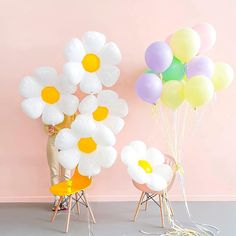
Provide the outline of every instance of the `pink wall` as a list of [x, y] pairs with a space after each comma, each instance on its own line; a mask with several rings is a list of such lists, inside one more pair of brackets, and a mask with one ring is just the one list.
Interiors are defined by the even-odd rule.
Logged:
[[[66, 0], [17, 0], [0, 0], [0, 73], [1, 77], [0, 96], [1, 110], [0, 127], [0, 201], [47, 201], [50, 195], [48, 190], [49, 184], [49, 176], [45, 152], [46, 136], [39, 121], [35, 121], [26, 117], [20, 109], [20, 103], [22, 99], [18, 94], [18, 87], [20, 79], [25, 75], [30, 74], [34, 68], [42, 65], [55, 66], [60, 72], [63, 62], [63, 57], [62, 53], [65, 43], [73, 37], [80, 36], [88, 30], [95, 30], [105, 33], [108, 39], [116, 42], [122, 51], [123, 59], [121, 65], [121, 77], [114, 89], [128, 101], [130, 109], [129, 115], [126, 120], [126, 127], [118, 137], [117, 148], [120, 152], [122, 146], [134, 139], [142, 139], [150, 145], [155, 145], [162, 150], [166, 150], [160, 131], [160, 127], [151, 116], [149, 106], [137, 98], [134, 91], [134, 84], [137, 77], [144, 68], [144, 52], [147, 45], [153, 41], [164, 38], [170, 33], [182, 26], [191, 26], [200, 22], [206, 21], [214, 25], [218, 34], [216, 47], [208, 54], [216, 60], [225, 60], [236, 69], [236, 52], [235, 48], [236, 34], [234, 25], [236, 21], [235, 13], [236, 2], [232, 0], [219, 1], [213, 0], [148, 0], [138, 0], [134, 1], [122, 0]], [[218, 95], [217, 101], [209, 110], [197, 134], [187, 144], [184, 154], [184, 161], [186, 176], [186, 189], [190, 200], [236, 200], [236, 154], [235, 143], [236, 125], [235, 121], [236, 111], [236, 101], [235, 96], [236, 82], [230, 88]], [[112, 169], [103, 171], [101, 175], [95, 178], [94, 183], [89, 192], [93, 200], [133, 200], [137, 198], [137, 192], [133, 187], [123, 165], [119, 159]], [[177, 188], [172, 191], [172, 199], [180, 199]]]

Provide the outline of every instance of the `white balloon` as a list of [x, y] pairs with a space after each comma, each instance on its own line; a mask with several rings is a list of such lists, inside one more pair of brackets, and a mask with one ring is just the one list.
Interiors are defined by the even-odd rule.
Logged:
[[148, 148], [147, 152], [146, 156], [147, 154], [147, 160], [151, 162], [154, 167], [155, 169], [155, 167], [164, 163], [165, 159], [164, 155], [157, 149], [155, 148]]
[[65, 150], [59, 151], [58, 156], [58, 162], [66, 169], [67, 169], [71, 170], [75, 168], [79, 161], [80, 157], [80, 155], [77, 149], [67, 149], [69, 150]]
[[137, 164], [138, 160], [137, 158], [137, 154], [134, 148], [129, 145], [128, 145], [124, 147], [121, 152], [121, 159], [124, 164], [128, 166], [134, 165]]
[[167, 182], [168, 183], [172, 180], [173, 176], [173, 172], [172, 168], [168, 165], [167, 164], [163, 164], [163, 165], [158, 166], [155, 172], [159, 174], [158, 175], [162, 176]]
[[119, 117], [111, 116], [111, 115], [107, 117], [103, 122], [104, 125], [111, 129], [111, 130], [115, 135], [117, 134], [123, 129], [124, 125], [124, 120]]
[[44, 124], [49, 125], [56, 125], [62, 122], [63, 122], [64, 118], [64, 116], [62, 112], [55, 106], [45, 106], [45, 107], [42, 114], [42, 120]]
[[76, 113], [77, 109], [79, 105], [79, 100], [77, 96], [73, 95], [62, 95], [61, 98], [60, 102], [59, 100], [59, 105], [61, 109], [62, 112], [67, 115], [70, 116]]
[[22, 101], [21, 103], [21, 107], [24, 113], [29, 117], [33, 119], [36, 119], [40, 117], [41, 116], [45, 106], [45, 104], [41, 99], [37, 97], [32, 97], [34, 98], [28, 98]]
[[93, 75], [86, 74], [83, 79], [80, 83], [80, 88], [82, 92], [89, 94], [94, 94], [98, 93], [102, 90], [102, 86], [101, 82], [94, 73]]
[[140, 184], [144, 184], [147, 183], [148, 179], [147, 175], [144, 171], [140, 166], [136, 165], [137, 166], [129, 166], [128, 169], [128, 173], [134, 181]]
[[102, 63], [110, 65], [116, 65], [120, 63], [121, 59], [121, 54], [119, 49], [115, 43], [109, 42], [111, 43], [107, 43], [103, 48], [100, 53], [101, 58], [102, 62]]
[[84, 70], [81, 63], [75, 62], [67, 62], [69, 63], [65, 63], [63, 67], [63, 75], [66, 79], [67, 77], [68, 82], [72, 83], [74, 85], [78, 85], [82, 79], [84, 75]]
[[102, 105], [105, 104], [110, 104], [110, 102], [115, 100], [118, 99], [118, 94], [115, 92], [111, 90], [102, 90], [98, 95], [97, 97], [98, 101], [98, 103]]
[[91, 114], [97, 109], [98, 105], [97, 98], [93, 95], [89, 95], [87, 96], [80, 102], [79, 106], [79, 110], [81, 114]]
[[113, 100], [111, 108], [110, 111], [111, 109], [111, 114], [116, 116], [123, 117], [127, 116], [128, 112], [128, 107], [127, 102], [123, 99], [118, 99], [114, 101]]
[[75, 38], [74, 38], [66, 44], [64, 51], [64, 56], [67, 61], [77, 62], [81, 62], [83, 58], [85, 55], [85, 51], [82, 43], [79, 39]]
[[119, 78], [120, 74], [120, 69], [115, 66], [109, 65], [104, 65], [106, 66], [102, 66], [98, 73], [99, 77], [100, 77], [102, 82], [104, 86], [109, 87], [113, 87]]
[[101, 168], [96, 162], [96, 158], [95, 158], [91, 155], [90, 157], [82, 155], [81, 154], [81, 158], [78, 167], [80, 174], [84, 176], [94, 176], [99, 174], [101, 170]]
[[72, 94], [76, 92], [77, 88], [77, 86], [72, 84], [72, 83], [69, 82], [67, 78], [63, 75], [60, 79], [59, 84], [59, 88], [61, 89], [59, 89], [61, 92], [61, 94]]
[[99, 144], [103, 146], [111, 146], [115, 144], [116, 140], [115, 136], [114, 135], [111, 130], [103, 125], [99, 125], [97, 128], [95, 133], [93, 137], [97, 144]]
[[43, 86], [49, 86], [47, 85], [54, 86], [55, 86], [58, 81], [58, 75], [56, 70], [54, 69], [56, 68], [48, 67], [37, 67], [34, 72], [34, 76], [36, 77], [38, 82]]
[[134, 148], [136, 152], [138, 157], [145, 159], [146, 159], [146, 152], [147, 148], [145, 143], [139, 140], [134, 141], [130, 142], [130, 144], [129, 145]]
[[92, 52], [96, 53], [100, 51], [100, 50], [104, 45], [106, 41], [106, 36], [98, 32], [86, 32], [83, 36], [82, 41], [85, 48], [88, 52]]
[[56, 136], [55, 141], [55, 145], [58, 149], [62, 150], [69, 149], [76, 145], [77, 141], [78, 141], [71, 130], [72, 129], [66, 128], [63, 129], [62, 128]]
[[156, 191], [162, 191], [167, 188], [167, 183], [165, 179], [161, 176], [156, 174], [152, 174], [150, 177], [150, 179], [147, 184], [147, 185], [151, 190]]
[[96, 129], [96, 125], [92, 118], [89, 117], [85, 115], [78, 115], [73, 123], [72, 123], [71, 127], [74, 133], [78, 135], [80, 137], [89, 137], [94, 133]]
[[41, 90], [42, 86], [35, 80], [36, 79], [30, 76], [27, 76], [23, 78], [20, 84], [19, 91], [20, 91], [20, 95], [27, 98], [40, 96], [41, 92]]
[[99, 151], [98, 152], [97, 163], [98, 161], [99, 166], [100, 166], [104, 168], [109, 168], [113, 165], [115, 161], [117, 156], [117, 152], [115, 148], [113, 147], [101, 147]]

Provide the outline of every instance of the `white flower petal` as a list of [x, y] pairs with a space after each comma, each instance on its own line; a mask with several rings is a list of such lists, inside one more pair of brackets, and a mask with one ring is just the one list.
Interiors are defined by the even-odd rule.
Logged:
[[80, 154], [76, 148], [72, 149], [71, 149], [60, 151], [59, 150], [58, 157], [58, 162], [66, 169], [67, 169], [71, 170], [75, 168], [78, 163], [80, 159]]
[[160, 165], [164, 163], [165, 159], [164, 155], [157, 149], [155, 148], [148, 148], [147, 153], [146, 152], [147, 161], [149, 161], [153, 167], [154, 168], [155, 168]]
[[147, 183], [147, 185], [151, 190], [156, 191], [162, 191], [167, 188], [167, 183], [165, 179], [163, 177], [156, 174], [151, 174], [149, 177], [149, 179]]
[[96, 53], [100, 51], [100, 50], [104, 45], [106, 41], [106, 36], [98, 32], [86, 32], [83, 36], [82, 41], [85, 48], [87, 52], [91, 52]]
[[127, 102], [123, 99], [118, 99], [112, 102], [112, 106], [110, 107], [110, 111], [112, 115], [116, 116], [123, 117], [127, 116], [128, 112], [128, 106]]
[[87, 94], [94, 94], [99, 93], [102, 89], [102, 85], [100, 80], [98, 79], [96, 74], [94, 73], [86, 73], [82, 81], [80, 83], [80, 87], [81, 91]]
[[104, 146], [111, 146], [115, 144], [116, 140], [115, 136], [114, 135], [110, 129], [103, 125], [98, 125], [96, 130], [93, 136], [94, 139], [97, 144]]
[[146, 157], [146, 152], [147, 148], [145, 143], [139, 140], [134, 141], [130, 142], [130, 144], [129, 145], [134, 148], [134, 149], [136, 152], [139, 159], [144, 159], [145, 161]]
[[21, 96], [28, 98], [33, 97], [39, 97], [41, 93], [41, 89], [42, 87], [34, 78], [30, 76], [27, 76], [22, 79], [20, 84], [19, 89]]
[[28, 98], [22, 101], [21, 106], [22, 109], [25, 114], [29, 117], [33, 119], [37, 119], [38, 118], [42, 115], [45, 105], [45, 104], [41, 99], [36, 97], [37, 98]]
[[98, 95], [97, 97], [99, 105], [103, 105], [107, 106], [105, 105], [111, 106], [111, 105], [114, 101], [118, 99], [118, 94], [115, 92], [111, 90], [102, 90]]
[[69, 95], [71, 94], [67, 95], [61, 95], [61, 98], [58, 104], [60, 108], [63, 113], [69, 116], [73, 115], [77, 110], [79, 105], [79, 100], [77, 96], [73, 95]]
[[128, 145], [124, 147], [121, 152], [121, 159], [124, 164], [128, 166], [132, 166], [137, 165], [138, 161], [137, 154], [134, 148], [129, 145]]
[[71, 130], [72, 129], [67, 128], [63, 128], [65, 129], [60, 130], [55, 139], [55, 146], [59, 149], [61, 150], [70, 149], [77, 144], [77, 139]]
[[72, 94], [76, 92], [77, 88], [77, 86], [72, 84], [65, 76], [62, 76], [59, 82], [59, 85], [58, 86], [61, 93], [62, 94]]
[[58, 80], [58, 76], [57, 72], [54, 68], [50, 67], [39, 67], [34, 71], [34, 75], [38, 83], [39, 83], [43, 86], [55, 86], [57, 84]]
[[46, 105], [43, 112], [42, 116], [42, 120], [44, 124], [49, 125], [56, 125], [62, 122], [63, 122], [64, 118], [64, 114], [60, 111], [56, 105]]
[[64, 56], [67, 61], [77, 62], [81, 62], [83, 58], [85, 55], [85, 50], [82, 43], [79, 39], [75, 38], [74, 38], [66, 44], [64, 51]]
[[64, 63], [63, 70], [63, 75], [68, 81], [74, 85], [78, 85], [83, 78], [85, 72], [81, 63], [75, 62], [69, 62], [65, 64]]
[[98, 70], [98, 75], [102, 82], [104, 86], [108, 87], [112, 87], [116, 83], [119, 78], [120, 74], [120, 69], [115, 66], [107, 65], [103, 65], [99, 71]]
[[81, 158], [79, 162], [78, 169], [79, 169], [79, 173], [84, 176], [94, 176], [100, 173], [101, 169], [101, 168], [96, 162], [96, 151], [92, 156], [87, 154], [81, 154]]
[[79, 110], [81, 114], [91, 114], [96, 110], [98, 106], [98, 102], [96, 97], [93, 95], [89, 95], [87, 96], [80, 102], [79, 106]]
[[163, 164], [159, 166], [155, 169], [155, 173], [156, 173], [164, 178], [168, 184], [172, 179], [173, 177], [173, 172], [172, 168], [168, 165], [167, 164]]
[[113, 147], [99, 147], [98, 153], [96, 158], [98, 165], [104, 168], [109, 168], [113, 165], [115, 161], [117, 156], [117, 152], [115, 148]]
[[111, 115], [107, 117], [102, 123], [110, 129], [111, 129], [111, 130], [115, 135], [117, 134], [123, 129], [124, 125], [124, 120], [122, 118], [113, 116], [112, 116]]
[[137, 165], [132, 165], [134, 166], [129, 166], [128, 169], [128, 173], [134, 181], [140, 184], [144, 184], [147, 183], [148, 179], [148, 177], [144, 170], [139, 166]]
[[101, 60], [103, 65], [107, 64], [110, 65], [116, 65], [120, 63], [121, 59], [121, 54], [119, 49], [115, 43], [109, 42], [111, 43], [107, 43], [100, 52], [99, 55], [100, 53]]
[[96, 128], [96, 124], [93, 119], [88, 116], [84, 115], [78, 115], [73, 123], [72, 122], [71, 128], [73, 131], [77, 136], [78, 137], [89, 137], [95, 132]]

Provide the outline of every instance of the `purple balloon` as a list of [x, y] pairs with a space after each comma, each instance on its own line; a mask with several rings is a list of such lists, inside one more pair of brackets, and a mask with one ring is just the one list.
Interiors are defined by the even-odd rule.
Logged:
[[188, 78], [190, 78], [194, 76], [201, 75], [205, 76], [209, 78], [213, 75], [214, 69], [214, 65], [212, 61], [208, 57], [204, 56], [195, 56], [186, 66], [186, 74]]
[[156, 103], [157, 99], [161, 96], [162, 88], [162, 82], [160, 78], [155, 74], [148, 73], [144, 73], [146, 74], [141, 75], [137, 81], [136, 84], [136, 92], [139, 97], [143, 100], [147, 102], [152, 104]]
[[171, 49], [167, 43], [165, 42], [159, 41], [153, 43], [146, 49], [145, 56], [146, 63], [149, 68], [158, 73], [160, 73], [164, 71], [169, 67], [171, 63], [173, 58], [173, 54]]

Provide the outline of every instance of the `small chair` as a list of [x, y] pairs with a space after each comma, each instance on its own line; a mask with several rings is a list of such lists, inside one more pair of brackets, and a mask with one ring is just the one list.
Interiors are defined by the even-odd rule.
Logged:
[[[140, 211], [141, 206], [144, 204], [145, 204], [145, 210], [147, 210], [148, 205], [148, 201], [152, 200], [155, 204], [159, 206], [160, 209], [161, 221], [163, 229], [165, 226], [164, 220], [163, 203], [164, 205], [163, 199], [164, 199], [168, 202], [170, 207], [171, 213], [173, 216], [173, 210], [169, 201], [166, 197], [165, 195], [165, 191], [167, 191], [171, 188], [173, 184], [175, 179], [176, 169], [176, 163], [173, 157], [170, 156], [165, 154], [165, 164], [167, 164], [171, 166], [173, 170], [173, 175], [172, 179], [169, 184], [167, 190], [159, 192], [151, 190], [152, 189], [148, 188], [146, 184], [140, 184], [134, 181], [133, 182], [134, 186], [139, 190], [142, 192], [138, 203], [136, 209], [135, 214], [133, 220], [135, 222]], [[158, 197], [158, 202], [154, 199], [157, 195]], [[144, 199], [146, 195], [146, 199], [144, 201]]]
[[[94, 224], [95, 223], [96, 223], [93, 213], [88, 201], [85, 193], [85, 189], [89, 187], [92, 181], [92, 178], [80, 175], [77, 166], [71, 179], [61, 182], [58, 184], [51, 186], [50, 190], [52, 194], [56, 196], [60, 196], [60, 198], [56, 207], [55, 211], [52, 216], [51, 221], [53, 223], [58, 212], [59, 207], [62, 202], [63, 198], [67, 197], [69, 198], [68, 209], [68, 214], [67, 219], [66, 228], [65, 232], [67, 233], [69, 229], [69, 226], [71, 211], [75, 206], [76, 204], [78, 213], [80, 213], [80, 209], [79, 202], [83, 205], [88, 208], [90, 214]], [[76, 201], [75, 202], [72, 206], [72, 200]]]

